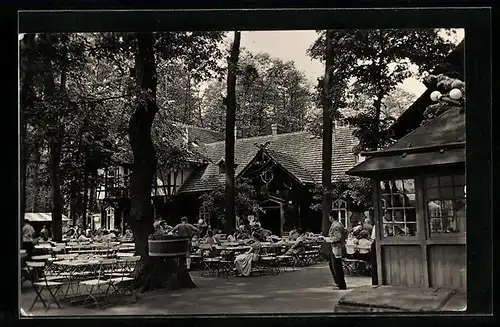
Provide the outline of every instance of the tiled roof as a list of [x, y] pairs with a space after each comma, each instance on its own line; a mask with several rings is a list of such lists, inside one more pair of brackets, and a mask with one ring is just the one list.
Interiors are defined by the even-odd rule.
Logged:
[[[465, 163], [465, 113], [461, 108], [453, 107], [442, 114], [408, 134], [392, 145], [383, 150], [378, 152], [347, 172], [349, 175], [368, 176], [368, 177], [380, 172], [419, 167], [447, 165], [461, 163]], [[420, 148], [418, 152], [412, 152], [411, 148]], [[408, 153], [400, 153], [406, 151], [407, 149]]]
[[463, 111], [460, 107], [452, 107], [432, 120], [416, 129], [403, 137], [395, 143], [382, 151], [381, 152], [411, 147], [434, 146], [450, 143], [465, 142], [465, 115]]
[[[205, 144], [224, 140], [224, 136], [220, 133], [207, 129], [184, 124], [172, 122], [179, 128], [187, 129], [188, 141], [190, 153], [188, 157], [188, 161], [195, 162], [202, 162], [206, 160], [205, 152]], [[131, 164], [133, 160], [132, 151], [128, 141], [122, 151], [113, 155], [113, 158], [116, 162], [126, 164]], [[193, 146], [193, 142], [196, 142], [197, 146]], [[181, 142], [182, 138], [179, 138], [179, 142]]]
[[188, 139], [190, 143], [196, 141], [200, 143], [205, 144], [216, 142], [224, 140], [224, 134], [211, 130], [199, 127], [188, 125], [182, 124], [178, 124], [178, 126], [188, 127]]
[[[235, 161], [237, 165], [235, 175], [237, 176], [255, 156], [259, 149], [256, 145], [263, 144], [269, 142], [268, 148], [270, 154], [286, 169], [304, 183], [320, 183], [322, 167], [322, 139], [314, 136], [307, 132], [296, 132], [239, 139], [235, 143]], [[225, 153], [225, 142], [206, 144], [205, 148], [207, 157], [211, 159], [212, 163], [210, 163], [191, 176], [179, 189], [179, 193], [186, 193], [204, 191], [212, 189], [225, 181], [225, 174], [219, 174], [219, 167], [215, 164]], [[356, 158], [352, 151], [359, 141], [354, 137], [352, 128], [342, 126], [335, 129], [333, 140], [332, 180], [339, 177], [356, 164]]]

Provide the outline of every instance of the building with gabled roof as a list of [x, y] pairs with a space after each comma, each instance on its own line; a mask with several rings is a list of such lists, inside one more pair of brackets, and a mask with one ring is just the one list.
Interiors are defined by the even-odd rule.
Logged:
[[[272, 135], [235, 139], [235, 178], [250, 178], [259, 196], [259, 214], [262, 226], [278, 235], [294, 226], [319, 232], [321, 227], [321, 213], [311, 209], [312, 191], [316, 185], [321, 185], [322, 167], [322, 139], [305, 131], [279, 134], [275, 128]], [[208, 162], [199, 166], [181, 186], [176, 195], [177, 210], [171, 210], [194, 220], [199, 217], [209, 217], [213, 226], [217, 226], [217, 217], [199, 211], [200, 204], [199, 195], [225, 186], [225, 141], [205, 144], [203, 150]], [[359, 156], [353, 152], [358, 142], [353, 135], [353, 128], [345, 126], [337, 126], [334, 131], [332, 150], [332, 182], [345, 176], [345, 172], [357, 163]], [[347, 224], [348, 211], [339, 213]]]
[[[276, 127], [270, 135], [246, 138], [236, 138], [235, 143], [235, 178], [249, 178], [258, 194], [259, 208], [258, 213], [262, 226], [279, 235], [294, 226], [319, 232], [321, 227], [321, 213], [310, 208], [315, 186], [320, 185], [322, 178], [322, 139], [306, 131], [287, 133], [279, 133]], [[218, 226], [218, 218], [214, 214], [200, 211], [201, 203], [200, 196], [217, 188], [225, 188], [225, 147], [224, 136], [214, 131], [182, 124], [175, 124], [183, 130], [181, 140], [188, 149], [189, 155], [183, 167], [175, 170], [157, 169], [153, 184], [152, 197], [155, 209], [155, 215], [160, 215], [170, 224], [176, 224], [182, 216], [187, 216], [190, 221], [196, 221], [200, 218], [208, 219], [213, 227]], [[128, 196], [128, 184], [127, 179], [132, 163], [122, 155], [122, 161], [116, 166], [103, 169], [106, 184], [99, 187], [97, 197], [102, 203], [103, 221], [112, 220], [113, 224], [103, 224], [120, 226], [127, 209], [125, 203]], [[345, 176], [345, 172], [358, 162], [359, 156], [353, 152], [358, 142], [353, 135], [353, 128], [345, 126], [338, 126], [334, 129], [332, 151], [332, 182]], [[339, 205], [341, 218], [348, 225], [349, 207], [345, 205]]]

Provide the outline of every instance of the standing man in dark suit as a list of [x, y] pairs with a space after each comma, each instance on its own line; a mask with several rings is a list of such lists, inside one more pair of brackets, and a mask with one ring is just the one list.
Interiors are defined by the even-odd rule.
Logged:
[[330, 211], [330, 219], [331, 225], [329, 231], [329, 236], [331, 244], [332, 250], [330, 254], [330, 259], [329, 261], [330, 269], [333, 273], [333, 277], [336, 284], [339, 289], [343, 290], [347, 289], [344, 274], [342, 263], [342, 256], [345, 245], [346, 231], [342, 223], [338, 219], [338, 214], [334, 211]]

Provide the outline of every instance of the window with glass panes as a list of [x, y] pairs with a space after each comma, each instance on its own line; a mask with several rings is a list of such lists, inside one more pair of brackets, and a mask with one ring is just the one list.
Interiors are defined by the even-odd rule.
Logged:
[[438, 176], [430, 176], [425, 178], [425, 200], [427, 211], [428, 225], [431, 237], [437, 235], [463, 233], [465, 230], [465, 222], [466, 218], [465, 213], [466, 208], [465, 191], [465, 175], [459, 174], [460, 175]]
[[344, 226], [346, 228], [348, 227], [348, 223], [347, 218], [348, 217], [347, 212], [347, 205], [346, 201], [339, 199], [332, 203], [332, 209], [337, 215], [339, 220]]
[[415, 184], [414, 179], [404, 179], [402, 180], [388, 180], [380, 182], [381, 204], [383, 222], [383, 237], [393, 237], [416, 236], [417, 232], [416, 205]]

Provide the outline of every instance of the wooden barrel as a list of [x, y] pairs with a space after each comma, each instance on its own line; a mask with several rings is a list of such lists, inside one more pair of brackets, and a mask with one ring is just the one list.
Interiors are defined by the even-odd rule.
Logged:
[[181, 236], [165, 235], [154, 235], [148, 239], [149, 256], [154, 257], [181, 257], [185, 256], [188, 249], [188, 243], [189, 239]]

